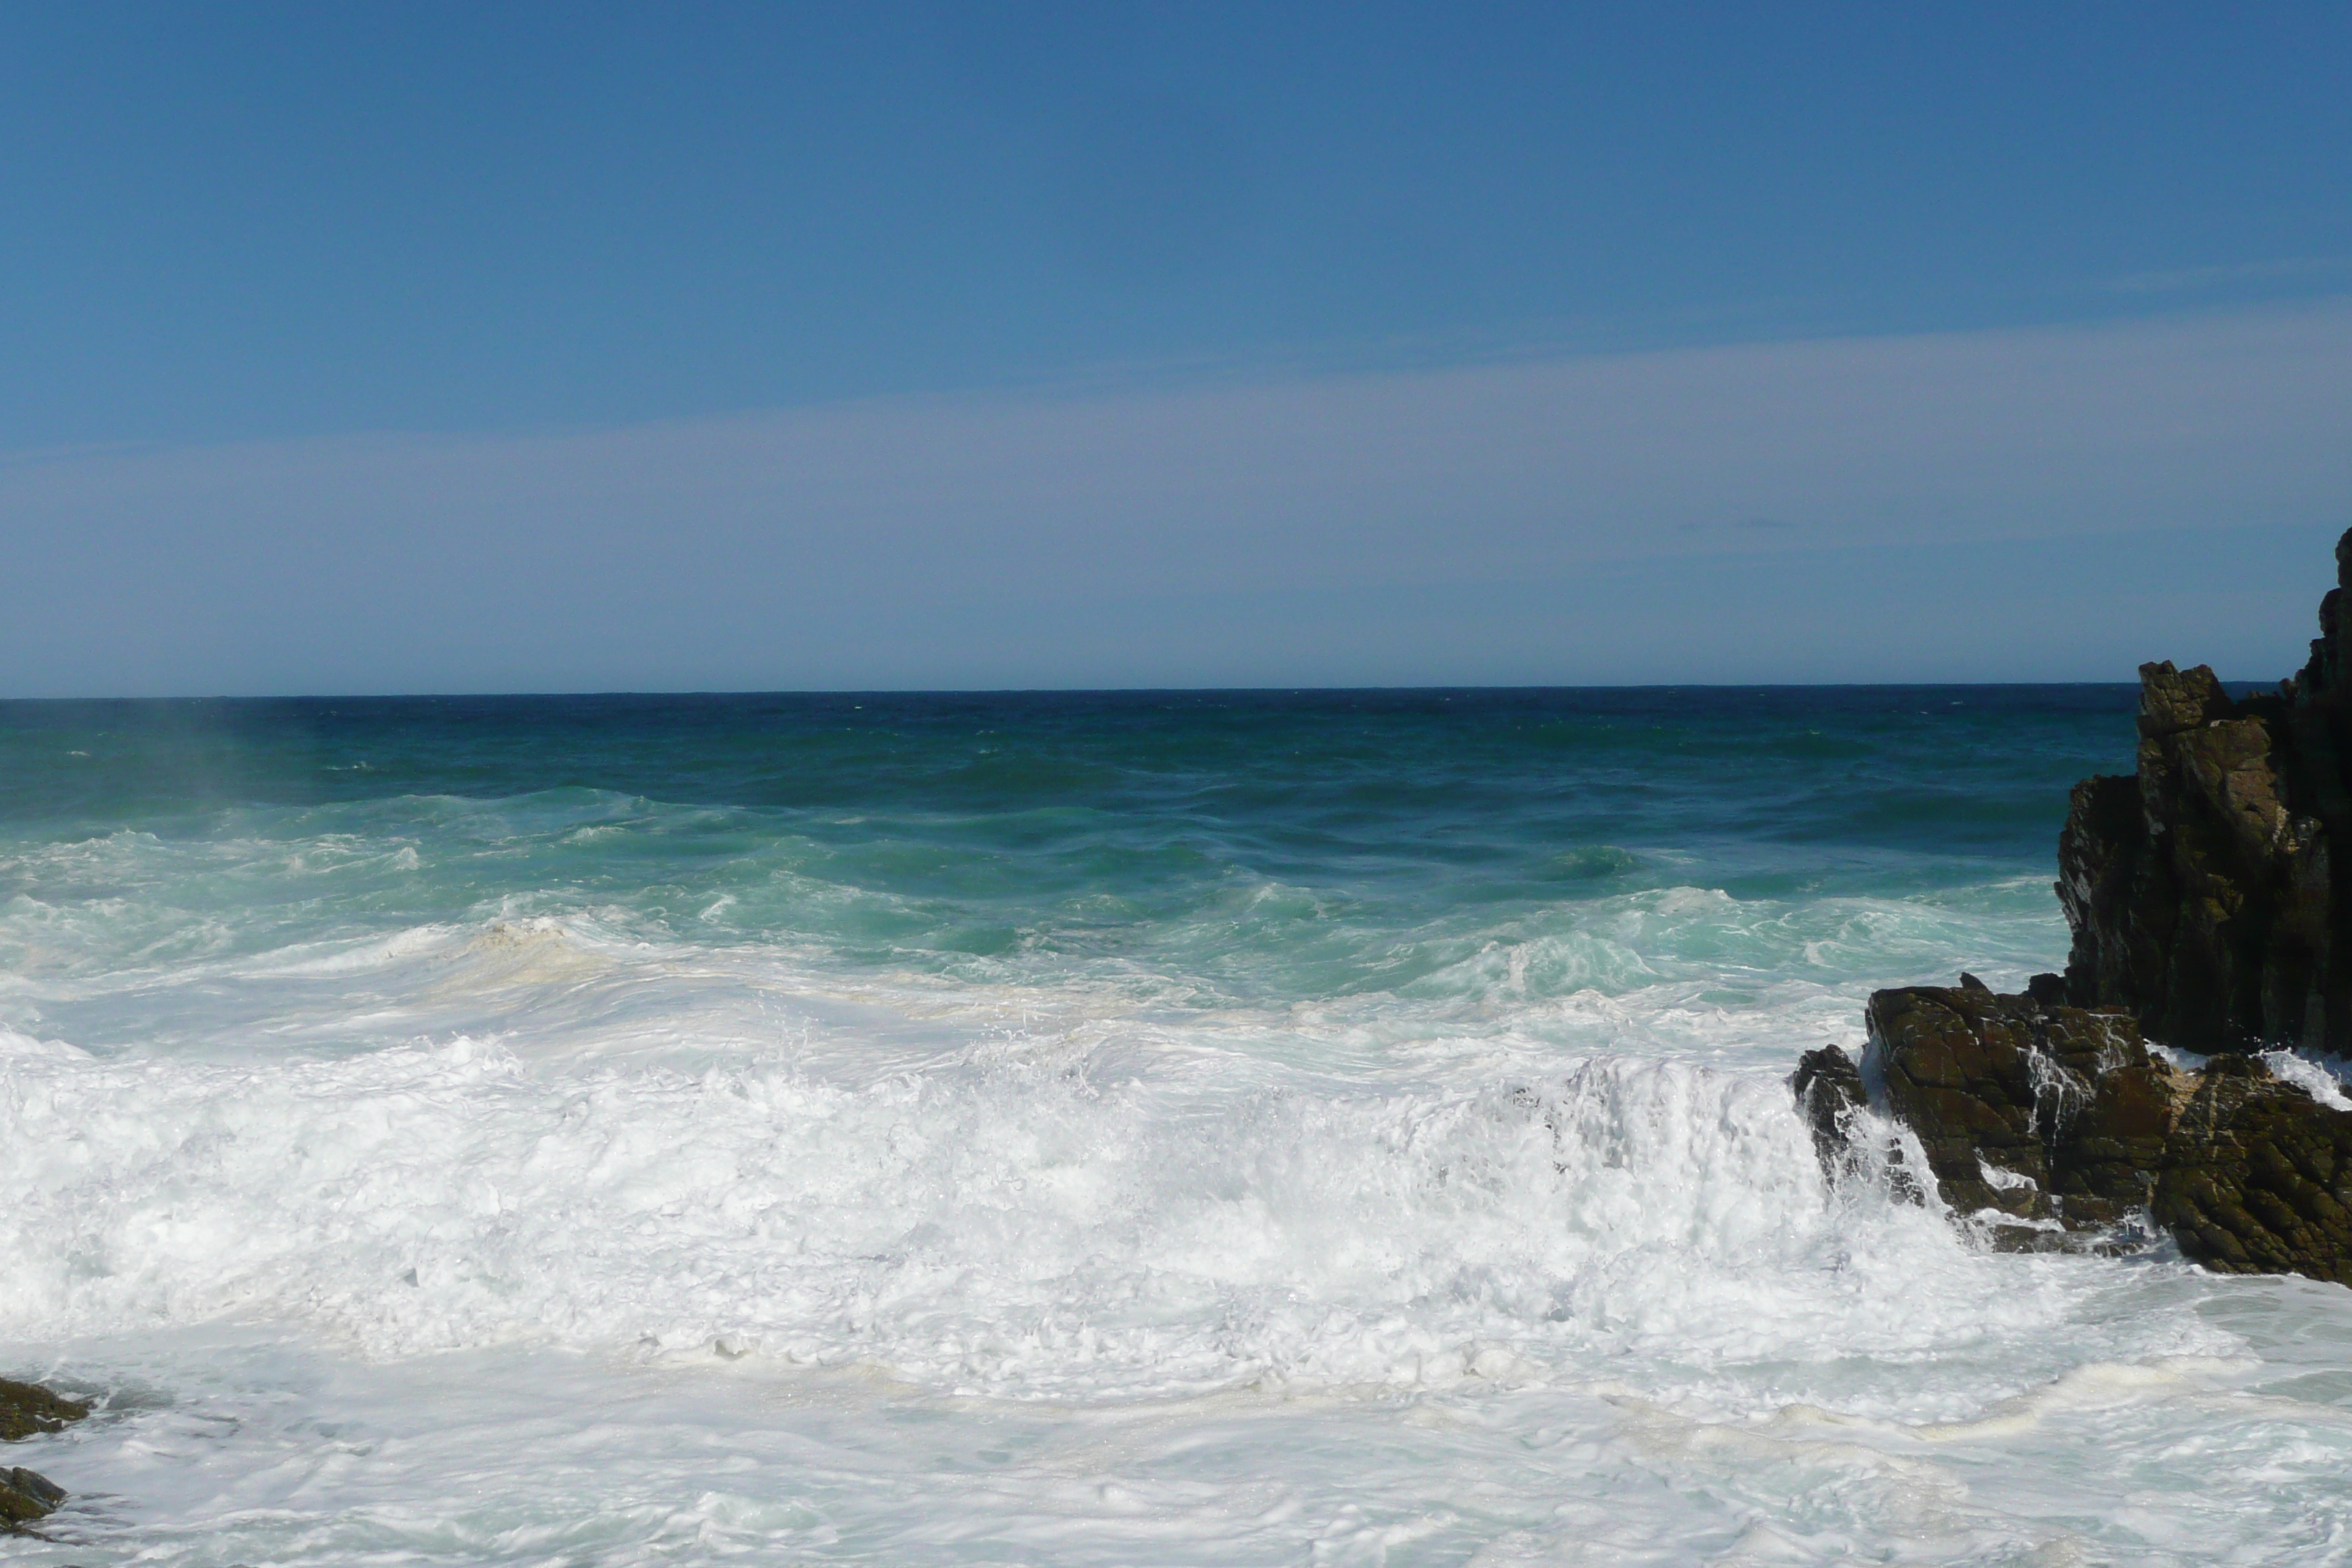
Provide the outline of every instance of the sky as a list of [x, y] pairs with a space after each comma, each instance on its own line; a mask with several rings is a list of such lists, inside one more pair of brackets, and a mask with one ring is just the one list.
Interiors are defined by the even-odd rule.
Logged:
[[1607, 6], [0, 5], [0, 696], [732, 689], [2124, 679], [2154, 657], [2269, 679], [2299, 663], [2352, 490], [2352, 7], [2091, 5]]

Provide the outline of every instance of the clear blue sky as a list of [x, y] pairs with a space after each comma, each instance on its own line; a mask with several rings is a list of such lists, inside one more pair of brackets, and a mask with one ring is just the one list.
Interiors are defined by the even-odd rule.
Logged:
[[[2335, 5], [1139, 6], [433, 5], [0, 6], [0, 517], [12, 533], [6, 692], [456, 688], [2113, 677], [2159, 653], [2283, 674], [2351, 513], [2352, 367], [2352, 7]], [[2001, 563], [2164, 558], [2229, 560], [2207, 626], [2146, 647], [2179, 615], [2122, 582], [2061, 637]], [[1927, 580], [1993, 592], [1994, 619], [1899, 617], [1915, 646], [1814, 624], [1828, 605], [1896, 594], [1936, 550], [1959, 552]], [[1762, 586], [1691, 621], [1706, 573]]]

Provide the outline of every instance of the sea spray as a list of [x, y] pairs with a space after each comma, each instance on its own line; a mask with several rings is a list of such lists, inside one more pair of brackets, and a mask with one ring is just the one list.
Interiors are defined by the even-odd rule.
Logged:
[[0, 1337], [11, 1373], [98, 1394], [98, 1414], [27, 1460], [76, 1496], [26, 1562], [2326, 1562], [2352, 1525], [2347, 1292], [2302, 1281], [2216, 1279], [2160, 1251], [2125, 1260], [1999, 1255], [1865, 1168], [1826, 1181], [1784, 1081], [1801, 1049], [1858, 1041], [1868, 992], [1974, 968], [2006, 987], [2063, 955], [2047, 857], [2068, 782], [2130, 754], [2128, 690], [1947, 691], [600, 700], [294, 705], [201, 730], [120, 708], [10, 707], [0, 728]]

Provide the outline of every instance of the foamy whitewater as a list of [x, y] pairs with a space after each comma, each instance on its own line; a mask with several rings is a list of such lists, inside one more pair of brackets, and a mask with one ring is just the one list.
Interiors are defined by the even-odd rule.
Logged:
[[1802, 1048], [1858, 1041], [1868, 991], [1975, 971], [2000, 987], [2063, 963], [2066, 935], [2049, 886], [2068, 783], [2129, 765], [2130, 688], [1765, 691], [641, 699], [0, 706], [0, 1373], [103, 1397], [98, 1417], [0, 1452], [72, 1490], [47, 1539], [4, 1543], [24, 1563], [2317, 1563], [2352, 1559], [2352, 1291], [2299, 1279], [2210, 1277], [2163, 1250], [2121, 1260], [1996, 1255], [1942, 1214], [1823, 1181], [1783, 1082]]

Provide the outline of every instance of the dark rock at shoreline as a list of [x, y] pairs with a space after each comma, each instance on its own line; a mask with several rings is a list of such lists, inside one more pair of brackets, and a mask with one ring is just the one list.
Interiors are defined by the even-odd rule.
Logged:
[[0, 1468], [0, 1527], [14, 1531], [53, 1512], [68, 1499], [65, 1490], [32, 1470], [21, 1468]]
[[2035, 995], [2000, 995], [1979, 984], [1949, 988], [1921, 987], [1876, 992], [1866, 1009], [1871, 1051], [1891, 1113], [1917, 1134], [1940, 1197], [1960, 1213], [1992, 1211], [2023, 1220], [2059, 1222], [2071, 1227], [2106, 1226], [2147, 1201], [2168, 1130], [2168, 1067], [2148, 1054], [2134, 1017], [2120, 1010], [2085, 1010]]
[[1907, 1165], [1899, 1141], [1880, 1137], [1873, 1149], [1861, 1142], [1867, 1130], [1860, 1116], [1869, 1103], [1864, 1079], [1858, 1065], [1839, 1047], [1832, 1045], [1804, 1053], [1789, 1082], [1809, 1127], [1816, 1157], [1825, 1176], [1833, 1185], [1855, 1179], [1878, 1179], [1894, 1196], [1913, 1203], [1924, 1202], [1924, 1193], [1914, 1172]]
[[[2032, 1248], [2096, 1243], [2143, 1210], [2194, 1259], [2225, 1272], [2294, 1272], [2352, 1284], [2352, 1112], [2323, 1103], [2250, 1055], [2217, 1055], [2199, 1072], [2182, 1072], [2148, 1051], [2135, 1017], [2124, 1009], [2084, 1009], [2055, 1000], [2058, 985], [2040, 983], [2024, 995], [1997, 994], [1979, 984], [1880, 991], [1870, 999], [1868, 1062], [1884, 1085], [1883, 1109], [1917, 1135], [1939, 1196], [1956, 1212], [1987, 1218], [2000, 1245]], [[1851, 1107], [1828, 1122], [1818, 1112], [1829, 1078], [1819, 1071], [1800, 1095], [1826, 1167], [1850, 1157]]]
[[[1866, 1083], [1879, 1088], [1878, 1107], [1916, 1135], [1938, 1195], [1955, 1211], [1984, 1219], [2000, 1245], [2038, 1247], [2109, 1233], [2138, 1212], [2171, 1234], [2185, 1255], [2221, 1271], [2288, 1272], [2352, 1284], [2352, 1114], [2276, 1076], [2254, 1052], [2267, 1047], [2352, 1056], [2352, 868], [2336, 876], [2333, 844], [2352, 842], [2352, 641], [2339, 627], [2352, 603], [2352, 531], [2336, 544], [2337, 585], [2324, 597], [2308, 664], [2277, 693], [2231, 700], [2209, 668], [2142, 665], [2135, 773], [2077, 784], [2061, 837], [2057, 890], [2073, 934], [2065, 975], [2035, 975], [2023, 995], [2000, 995], [1966, 973], [1957, 986], [1880, 990], [1866, 1006], [1869, 1046], [1861, 1069], [1833, 1047], [1807, 1053], [1791, 1082], [1824, 1169], [1834, 1180], [1862, 1166], [1854, 1141]], [[2182, 1072], [2147, 1048], [2150, 1040], [2207, 1058], [2200, 1072]]]
[[[2142, 665], [2135, 773], [2078, 783], [2060, 839], [2058, 894], [2073, 935], [2065, 975], [2035, 975], [2023, 995], [1999, 995], [1966, 973], [1958, 986], [1881, 990], [1868, 1003], [1868, 1076], [1883, 1092], [1880, 1107], [1917, 1136], [1938, 1194], [1954, 1211], [1991, 1218], [1996, 1238], [2019, 1247], [2107, 1231], [2139, 1211], [2171, 1234], [2186, 1255], [2219, 1270], [2301, 1273], [2352, 1285], [2352, 1111], [2322, 1102], [2251, 1054], [2267, 1047], [2352, 1056], [2352, 867], [2339, 879], [2332, 845], [2352, 841], [2352, 641], [2339, 626], [2352, 603], [2352, 530], [2336, 543], [2337, 585], [2325, 595], [2308, 663], [2275, 694], [2231, 699], [2209, 668]], [[1792, 1081], [1826, 1172], [1854, 1169], [1851, 1142], [1865, 1074], [1809, 1052]], [[2208, 1058], [2200, 1072], [2180, 1072], [2147, 1049], [2148, 1040]]]
[[1803, 1054], [1790, 1084], [1811, 1132], [1814, 1148], [1826, 1171], [1835, 1174], [1834, 1165], [1850, 1147], [1853, 1113], [1867, 1102], [1864, 1081], [1856, 1063], [1842, 1049], [1832, 1044]]
[[2185, 1254], [2210, 1268], [2227, 1272], [2292, 1272], [2352, 1285], [2352, 1112], [2319, 1104], [2300, 1088], [2276, 1079], [2256, 1058], [2223, 1056], [2209, 1059], [2203, 1073], [2189, 1082], [2168, 1142], [2166, 1167], [2151, 1198], [2150, 1215], [2173, 1235]]
[[54, 1432], [89, 1415], [89, 1405], [65, 1398], [40, 1385], [0, 1378], [0, 1440], [16, 1441], [41, 1433]]
[[2232, 704], [2207, 667], [2180, 671], [2166, 662], [2143, 667], [2137, 771], [2134, 775], [2094, 778], [2075, 786], [2061, 840], [2059, 892], [2074, 936], [2066, 979], [2071, 998], [2084, 1005], [2131, 1007], [2151, 1037], [2203, 1054], [2273, 1044], [2323, 1048], [2346, 1038], [2345, 988], [2331, 919], [2329, 836], [2322, 820], [2291, 804], [2313, 798], [2308, 763], [2293, 744], [2295, 725], [2286, 700], [2255, 696]]
[[[89, 1415], [89, 1405], [68, 1399], [38, 1385], [0, 1378], [0, 1440], [15, 1441], [57, 1430]], [[67, 1500], [67, 1491], [28, 1468], [0, 1467], [0, 1529], [14, 1531], [52, 1512]]]
[[2059, 891], [2074, 936], [2065, 985], [2076, 1005], [2131, 1008], [2150, 1038], [2199, 1053], [2242, 1051], [2265, 1045], [2352, 1055], [2352, 875], [2336, 876], [2332, 844], [2352, 841], [2352, 676], [2339, 624], [2352, 579], [2352, 531], [2336, 544], [2338, 585], [2325, 595], [2308, 664], [2276, 693], [2230, 700], [2208, 667], [2181, 671], [2168, 662], [2143, 666], [2136, 773], [2087, 779], [2074, 788], [2061, 841]]

